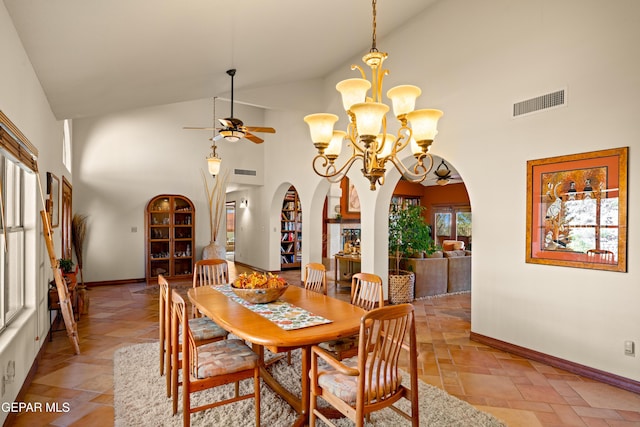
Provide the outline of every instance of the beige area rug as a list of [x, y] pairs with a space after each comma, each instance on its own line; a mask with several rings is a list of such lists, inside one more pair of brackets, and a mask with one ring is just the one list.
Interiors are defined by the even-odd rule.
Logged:
[[[179, 412], [173, 417], [171, 413], [171, 399], [166, 397], [165, 378], [159, 376], [158, 343], [145, 343], [122, 348], [116, 352], [114, 360], [114, 392], [115, 426], [182, 426], [181, 400], [179, 407]], [[444, 427], [458, 426], [462, 427], [505, 426], [493, 416], [483, 412], [435, 387], [419, 381], [420, 406], [419, 411], [420, 425]], [[191, 415], [192, 426], [245, 426], [250, 424], [254, 418], [254, 400], [245, 400]], [[263, 383], [261, 393], [261, 425], [270, 427], [290, 426], [295, 418], [295, 413], [290, 406]], [[293, 352], [293, 362], [291, 367], [283, 360], [276, 362], [269, 368], [276, 379], [291, 391], [300, 395], [300, 350]], [[372, 426], [397, 426], [408, 425], [408, 422], [389, 408], [372, 414]], [[191, 404], [206, 401], [218, 400], [222, 393], [230, 396], [233, 392], [233, 384], [194, 394]], [[340, 426], [349, 426], [354, 425], [345, 419], [338, 419], [335, 423]], [[241, 386], [248, 390], [252, 390], [252, 380], [245, 380]], [[324, 425], [319, 419], [318, 425]]]

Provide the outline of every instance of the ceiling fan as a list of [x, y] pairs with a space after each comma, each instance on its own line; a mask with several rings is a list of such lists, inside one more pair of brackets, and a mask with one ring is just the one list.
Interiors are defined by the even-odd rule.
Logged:
[[439, 165], [433, 173], [435, 176], [435, 180], [434, 178], [435, 183], [441, 186], [447, 185], [450, 181], [455, 180], [461, 180], [460, 175], [456, 174], [452, 174], [452, 172], [448, 165], [444, 162], [444, 158]]
[[231, 78], [231, 117], [218, 120], [222, 126], [221, 128], [201, 127], [184, 127], [184, 129], [209, 130], [218, 130], [219, 134], [214, 137], [213, 141], [224, 139], [231, 142], [235, 142], [243, 138], [245, 138], [257, 144], [264, 142], [263, 139], [253, 134], [252, 132], [271, 133], [276, 133], [275, 129], [271, 127], [263, 127], [245, 126], [241, 120], [233, 116], [234, 98], [234, 77], [236, 73], [236, 69], [231, 69], [226, 72]]

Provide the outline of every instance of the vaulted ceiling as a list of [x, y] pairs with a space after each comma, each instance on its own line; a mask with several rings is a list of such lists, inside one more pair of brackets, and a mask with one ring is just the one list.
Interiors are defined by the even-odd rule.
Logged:
[[[237, 67], [236, 89], [246, 89], [321, 78], [352, 58], [367, 52], [371, 43], [371, 2], [367, 0], [231, 0], [109, 0], [97, 1], [75, 0], [4, 0], [24, 47], [57, 119], [91, 116], [115, 111], [229, 94], [229, 78], [224, 71]], [[377, 5], [378, 41], [438, 0], [380, 0]]]

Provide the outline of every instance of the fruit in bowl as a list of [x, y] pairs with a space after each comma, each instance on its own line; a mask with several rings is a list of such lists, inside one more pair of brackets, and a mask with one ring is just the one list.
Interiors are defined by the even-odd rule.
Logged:
[[236, 295], [253, 304], [259, 304], [272, 302], [276, 300], [285, 292], [288, 287], [288, 283], [283, 279], [271, 273], [260, 273], [254, 272], [250, 274], [243, 273], [238, 276], [236, 280], [232, 283], [231, 287]]

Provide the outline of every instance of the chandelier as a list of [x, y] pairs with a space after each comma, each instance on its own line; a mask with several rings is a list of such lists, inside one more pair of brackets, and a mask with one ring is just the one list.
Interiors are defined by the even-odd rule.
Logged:
[[[388, 161], [409, 181], [418, 183], [423, 181], [433, 166], [433, 159], [428, 151], [437, 133], [437, 122], [444, 112], [433, 109], [414, 110], [416, 98], [422, 93], [418, 86], [406, 85], [396, 86], [387, 91], [386, 96], [391, 100], [394, 114], [400, 125], [396, 135], [387, 133], [386, 113], [391, 109], [382, 102], [382, 85], [384, 77], [389, 71], [381, 67], [388, 53], [379, 52], [376, 47], [376, 0], [373, 0], [372, 46], [369, 52], [361, 59], [371, 70], [371, 81], [367, 80], [365, 72], [359, 65], [352, 65], [351, 69], [360, 71], [362, 78], [354, 78], [341, 81], [335, 86], [342, 96], [343, 106], [349, 118], [349, 123], [346, 131], [332, 130], [339, 116], [328, 113], [310, 114], [303, 119], [309, 126], [312, 141], [318, 152], [312, 163], [315, 173], [334, 182], [341, 180], [347, 173], [356, 160], [360, 159], [363, 164], [362, 173], [370, 182], [370, 190], [376, 190], [376, 184], [383, 185]], [[350, 157], [341, 167], [337, 167], [334, 161], [339, 157], [345, 137], [349, 142], [352, 149]], [[417, 163], [410, 169], [399, 160], [398, 156], [408, 146]], [[372, 90], [371, 97], [367, 94], [370, 88]]]

